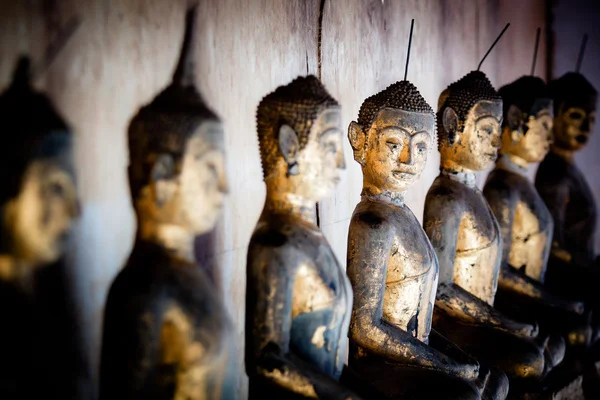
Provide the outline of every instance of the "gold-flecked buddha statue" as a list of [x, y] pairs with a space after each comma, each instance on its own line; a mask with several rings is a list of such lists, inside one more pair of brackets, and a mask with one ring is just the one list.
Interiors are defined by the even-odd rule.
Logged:
[[501, 371], [484, 368], [480, 370], [478, 362], [431, 329], [431, 325], [438, 280], [438, 264], [436, 254], [419, 222], [403, 200], [405, 191], [417, 181], [425, 166], [428, 154], [435, 141], [435, 114], [413, 84], [405, 80], [396, 83], [381, 92], [366, 99], [360, 108], [358, 121], [350, 124], [348, 136], [357, 162], [361, 165], [363, 173], [363, 188], [360, 201], [353, 214], [349, 228], [347, 272], [354, 291], [354, 302], [350, 331], [350, 366], [358, 374], [372, 383], [392, 399], [439, 399], [442, 392], [445, 399], [504, 399], [508, 393], [508, 379]]
[[137, 235], [132, 252], [125, 266], [111, 285], [105, 309], [100, 378], [100, 400], [142, 398], [165, 399], [234, 399], [235, 378], [229, 366], [234, 348], [233, 327], [219, 294], [203, 269], [194, 260], [194, 239], [213, 228], [219, 217], [227, 187], [225, 175], [223, 130], [219, 119], [205, 104], [194, 83], [193, 33], [195, 7], [187, 15], [185, 38], [180, 60], [171, 84], [150, 103], [142, 108], [131, 121], [128, 133], [130, 162], [129, 177], [132, 200], [138, 223]]
[[[597, 293], [597, 283], [600, 279], [599, 264], [595, 248], [595, 232], [597, 216], [596, 204], [591, 190], [582, 171], [575, 164], [574, 155], [587, 144], [594, 127], [596, 116], [597, 91], [584, 76], [576, 72], [570, 72], [550, 82], [549, 87], [554, 104], [553, 142], [549, 152], [539, 166], [535, 180], [535, 186], [553, 218], [554, 226], [551, 254], [545, 282], [548, 287], [557, 293], [571, 298], [585, 300], [587, 309], [598, 309], [600, 302]], [[594, 311], [594, 315], [598, 318], [598, 312]]]
[[[591, 328], [583, 318], [583, 303], [561, 299], [553, 295], [543, 285], [552, 240], [553, 224], [552, 216], [527, 175], [527, 164], [541, 161], [548, 152], [552, 137], [552, 101], [546, 84], [539, 77], [525, 76], [501, 88], [499, 92], [503, 99], [503, 125], [501, 137], [501, 154], [494, 169], [488, 177], [483, 192], [499, 223], [503, 238], [502, 262], [496, 306], [513, 317], [534, 318], [540, 323], [541, 333], [560, 333], [573, 345], [590, 343]], [[562, 337], [552, 335], [551, 340], [555, 341], [555, 347], [561, 347]]]
[[257, 108], [257, 128], [266, 192], [264, 208], [250, 241], [247, 257], [246, 318], [246, 371], [250, 380], [250, 399], [277, 396], [284, 398], [357, 399], [357, 395], [340, 382], [344, 366], [348, 329], [352, 308], [352, 289], [343, 269], [316, 223], [315, 204], [331, 192], [339, 180], [340, 170], [345, 168], [342, 146], [341, 116], [339, 106], [315, 76], [299, 77], [264, 97]]
[[76, 188], [74, 161], [72, 155], [72, 134], [69, 127], [56, 110], [47, 96], [33, 89], [30, 74], [30, 58], [22, 57], [19, 61], [11, 84], [0, 96], [0, 114], [3, 125], [3, 140], [0, 151], [0, 317], [3, 323], [0, 332], [0, 399], [69, 398], [74, 395], [69, 386], [77, 377], [66, 370], [63, 360], [71, 355], [64, 344], [53, 340], [56, 327], [49, 325], [56, 322], [61, 310], [49, 310], [40, 294], [38, 276], [63, 256], [70, 231], [80, 212]]
[[440, 96], [437, 115], [438, 141], [441, 158], [441, 171], [427, 194], [424, 215], [424, 227], [439, 259], [440, 276], [433, 321], [433, 327], [481, 362], [501, 368], [511, 380], [511, 387], [540, 380], [545, 372], [543, 345], [536, 342], [538, 331], [537, 325], [515, 321], [493, 308], [502, 256], [502, 236], [497, 220], [480, 190], [476, 187], [475, 172], [484, 170], [495, 161], [500, 143], [500, 125], [502, 121], [502, 100], [483, 72], [473, 71], [448, 87]]

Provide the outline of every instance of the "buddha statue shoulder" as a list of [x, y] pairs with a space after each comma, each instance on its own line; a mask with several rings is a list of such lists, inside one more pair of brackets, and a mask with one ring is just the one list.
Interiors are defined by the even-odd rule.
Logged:
[[483, 192], [499, 223], [503, 237], [502, 264], [496, 305], [510, 315], [534, 318], [540, 323], [542, 331], [563, 334], [572, 341], [588, 342], [591, 334], [588, 326], [582, 321], [583, 306], [581, 302], [569, 301], [554, 295], [543, 285], [552, 242], [553, 220], [551, 215], [527, 174], [528, 164], [541, 161], [547, 153], [551, 142], [552, 116], [552, 103], [547, 86], [541, 79], [531, 76], [525, 76], [501, 88], [499, 92], [503, 99], [503, 123], [501, 137], [501, 154], [494, 169], [488, 177]]
[[481, 362], [501, 368], [511, 380], [511, 386], [519, 381], [540, 379], [544, 372], [543, 346], [535, 342], [538, 332], [537, 324], [517, 321], [493, 308], [498, 282], [502, 253], [502, 237], [499, 225], [483, 194], [476, 186], [475, 172], [484, 170], [495, 161], [500, 143], [500, 126], [502, 119], [502, 100], [483, 72], [473, 71], [448, 87], [440, 96], [437, 115], [438, 139], [441, 161], [441, 172], [429, 190], [425, 201], [424, 226], [439, 259], [440, 275], [432, 326]]
[[246, 318], [246, 372], [250, 378], [250, 399], [274, 395], [283, 398], [355, 399], [359, 396], [340, 382], [344, 366], [348, 328], [352, 307], [352, 291], [348, 279], [316, 222], [315, 205], [332, 191], [339, 180], [340, 169], [345, 169], [340, 125], [341, 115], [339, 106], [315, 76], [297, 77], [287, 85], [281, 86], [261, 100], [257, 110], [257, 131], [266, 191], [264, 208], [251, 238], [247, 256]]
[[549, 152], [539, 166], [535, 180], [535, 186], [554, 220], [554, 229], [550, 261], [546, 277], [546, 284], [558, 293], [572, 297], [597, 302], [595, 283], [600, 278], [596, 271], [595, 232], [597, 221], [597, 213], [595, 200], [584, 174], [575, 163], [574, 155], [587, 144], [595, 124], [597, 91], [583, 75], [575, 72], [570, 72], [550, 82], [549, 87], [554, 106], [553, 139]]
[[195, 237], [212, 229], [217, 221], [227, 189], [224, 160], [224, 141], [222, 127], [218, 117], [208, 108], [194, 85], [192, 39], [195, 11], [194, 7], [188, 13], [182, 54], [172, 83], [149, 104], [143, 107], [131, 121], [128, 133], [130, 162], [129, 177], [133, 205], [138, 221], [137, 235], [132, 252], [125, 266], [111, 285], [105, 309], [100, 378], [100, 399], [152, 398], [157, 399], [231, 399], [235, 381], [228, 367], [233, 350], [233, 328], [219, 294], [204, 270], [195, 263], [193, 247]]
[[[33, 89], [30, 74], [30, 58], [23, 56], [18, 62], [12, 82], [0, 96], [0, 113], [3, 125], [3, 142], [0, 148], [0, 313], [3, 322], [0, 331], [0, 398], [13, 399], [66, 398], [73, 395], [68, 386], [77, 376], [66, 376], [72, 372], [63, 368], [63, 360], [70, 356], [63, 343], [52, 340], [55, 328], [48, 323], [61, 323], [56, 312], [48, 322], [49, 311], [40, 296], [38, 282], [39, 273], [43, 272], [59, 261], [65, 252], [68, 236], [80, 212], [76, 187], [71, 130], [46, 95]], [[57, 365], [61, 367], [61, 373], [56, 372]]]
[[350, 333], [350, 365], [356, 372], [376, 385], [391, 398], [402, 399], [406, 398], [437, 399], [442, 392], [447, 399], [479, 399], [483, 391], [487, 395], [483, 398], [504, 399], [508, 393], [508, 380], [502, 372], [480, 368], [479, 363], [432, 329], [431, 325], [438, 280], [438, 264], [436, 255], [420, 223], [403, 200], [405, 192], [417, 181], [426, 164], [428, 154], [434, 143], [435, 115], [413, 84], [405, 80], [396, 83], [365, 100], [360, 108], [358, 121], [350, 124], [348, 136], [357, 162], [361, 165], [363, 173], [363, 186], [360, 203], [355, 208], [349, 227], [347, 272], [353, 288], [354, 302]]

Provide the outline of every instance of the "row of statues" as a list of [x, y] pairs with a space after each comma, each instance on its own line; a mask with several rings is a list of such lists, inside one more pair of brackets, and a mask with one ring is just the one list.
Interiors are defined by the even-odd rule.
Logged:
[[[389, 399], [505, 399], [511, 393], [530, 393], [547, 389], [572, 372], [598, 338], [596, 282], [598, 272], [594, 249], [595, 203], [582, 173], [573, 162], [573, 154], [587, 143], [595, 118], [596, 91], [580, 73], [569, 73], [547, 85], [539, 78], [527, 75], [496, 91], [484, 73], [477, 69], [450, 85], [441, 95], [435, 112], [411, 82], [403, 80], [366, 99], [348, 130], [348, 140], [364, 175], [361, 199], [350, 220], [346, 272], [316, 223], [315, 204], [332, 193], [345, 166], [340, 106], [315, 76], [300, 77], [264, 97], [257, 108], [257, 133], [266, 189], [264, 208], [249, 243], [247, 258], [245, 362], [250, 398]], [[100, 374], [100, 399], [236, 399], [234, 327], [213, 284], [194, 259], [194, 238], [213, 229], [227, 193], [223, 130], [219, 118], [205, 103], [194, 83], [193, 31], [194, 9], [188, 12], [183, 50], [171, 84], [133, 117], [128, 129], [130, 188], [139, 228], [131, 255], [110, 289], [105, 311]], [[61, 257], [67, 232], [79, 214], [69, 129], [44, 95], [31, 89], [26, 58], [18, 64], [12, 85], [0, 96], [0, 110], [11, 134], [1, 151], [2, 215], [0, 286], [5, 321], [15, 329], [0, 329], [5, 349], [0, 360], [0, 398], [39, 398], [48, 388], [31, 383], [32, 376], [43, 375], [35, 362], [35, 317], [29, 299], [34, 270]], [[440, 173], [427, 193], [422, 227], [403, 197], [418, 179], [437, 143], [441, 158]], [[482, 191], [475, 184], [475, 174], [497, 162]], [[534, 184], [527, 177], [527, 164], [542, 161]], [[25, 110], [36, 118], [18, 118]]]

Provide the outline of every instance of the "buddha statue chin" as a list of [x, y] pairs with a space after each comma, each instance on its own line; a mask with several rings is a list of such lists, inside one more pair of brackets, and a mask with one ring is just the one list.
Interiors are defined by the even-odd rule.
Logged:
[[597, 294], [597, 283], [600, 279], [597, 257], [595, 250], [595, 233], [597, 213], [595, 200], [583, 173], [574, 162], [574, 154], [587, 144], [595, 123], [597, 91], [583, 75], [571, 72], [549, 83], [549, 87], [554, 106], [553, 135], [554, 140], [550, 147], [550, 151], [539, 165], [535, 180], [535, 187], [546, 205], [554, 221], [554, 226], [550, 257], [545, 280], [546, 286], [555, 293], [572, 299], [586, 301], [586, 312], [592, 311], [594, 331], [591, 342], [598, 340], [600, 321], [599, 309], [600, 300]]
[[499, 226], [493, 213], [480, 190], [476, 187], [474, 172], [486, 169], [496, 158], [500, 142], [500, 123], [502, 119], [502, 101], [483, 72], [474, 71], [452, 84], [441, 94], [438, 109], [438, 136], [441, 159], [441, 172], [427, 194], [424, 215], [424, 225], [439, 260], [440, 278], [433, 319], [433, 327], [481, 362], [501, 368], [509, 376], [511, 387], [539, 381], [546, 371], [543, 350], [548, 340], [538, 338], [537, 324], [523, 323], [509, 318], [493, 307], [498, 283], [502, 253], [502, 238]]
[[347, 273], [352, 284], [354, 295], [354, 305], [350, 330], [350, 367], [391, 398], [439, 399], [442, 392], [445, 399], [504, 399], [508, 393], [508, 381], [503, 372], [479, 366], [478, 362], [431, 329], [432, 316], [438, 281], [438, 265], [435, 253], [419, 222], [403, 201], [404, 192], [418, 179], [426, 164], [428, 153], [434, 142], [435, 117], [432, 110], [412, 84], [402, 80], [364, 101], [359, 113], [358, 122], [352, 122], [349, 128], [349, 137], [356, 161], [362, 166], [363, 176], [362, 198], [352, 216], [349, 232]]
[[[342, 384], [348, 328], [352, 307], [352, 289], [329, 244], [316, 224], [315, 203], [331, 193], [339, 179], [339, 171], [345, 167], [342, 149], [341, 115], [338, 103], [332, 98], [315, 76], [300, 77], [268, 94], [259, 104], [257, 112], [258, 136], [266, 190], [265, 206], [250, 241], [247, 257], [246, 319], [246, 371], [249, 377], [249, 399], [278, 398], [357, 399], [363, 396], [345, 385], [357, 386], [359, 379], [351, 379]], [[377, 395], [367, 398], [382, 398]]]
[[[543, 285], [552, 242], [553, 222], [550, 213], [527, 175], [527, 164], [541, 161], [547, 153], [551, 142], [552, 114], [552, 104], [546, 84], [540, 78], [525, 76], [499, 90], [504, 103], [501, 155], [493, 172], [489, 175], [483, 192], [499, 223], [503, 238], [502, 262], [496, 306], [504, 312], [516, 318], [534, 319], [538, 321], [542, 332], [550, 334], [557, 353], [564, 347], [564, 338], [572, 346], [587, 346], [591, 338], [591, 328], [583, 316], [583, 303], [563, 299], [554, 295]], [[554, 367], [561, 358], [553, 356]]]
[[219, 217], [227, 188], [225, 175], [223, 131], [218, 118], [205, 104], [193, 82], [193, 55], [190, 51], [195, 9], [188, 11], [184, 44], [179, 64], [172, 83], [149, 104], [143, 107], [132, 120], [129, 127], [129, 179], [133, 204], [138, 222], [137, 237], [131, 254], [125, 266], [111, 285], [105, 310], [100, 375], [100, 399], [162, 398], [227, 399], [234, 397], [235, 379], [230, 368], [234, 349], [232, 326], [220, 296], [207, 274], [195, 263], [193, 247], [195, 237], [211, 230]]
[[[80, 371], [65, 370], [71, 367], [69, 358], [72, 350], [55, 338], [61, 328], [49, 324], [60, 322], [62, 310], [57, 310], [45, 303], [43, 296], [45, 287], [39, 288], [38, 273], [58, 261], [63, 256], [70, 231], [79, 214], [72, 150], [72, 134], [68, 126], [54, 108], [49, 98], [33, 89], [30, 80], [30, 59], [24, 56], [18, 62], [13, 81], [5, 91], [0, 94], [0, 113], [3, 125], [3, 143], [0, 150], [0, 314], [3, 323], [0, 332], [0, 399], [66, 398], [77, 394], [71, 392]], [[60, 295], [54, 287], [50, 287], [52, 296]]]

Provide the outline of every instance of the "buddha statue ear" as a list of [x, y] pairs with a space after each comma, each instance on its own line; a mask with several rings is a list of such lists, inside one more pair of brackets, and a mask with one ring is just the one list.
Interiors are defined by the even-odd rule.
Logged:
[[176, 191], [176, 184], [173, 180], [175, 169], [175, 163], [173, 157], [169, 154], [160, 154], [154, 162], [151, 173], [151, 186], [156, 203], [159, 207], [165, 204], [168, 200]]
[[520, 138], [520, 129], [522, 122], [522, 111], [518, 107], [514, 105], [510, 105], [506, 115], [506, 125], [510, 128], [511, 134], [511, 142], [516, 143]]
[[366, 135], [361, 125], [356, 122], [352, 121], [349, 126], [348, 131], [348, 138], [350, 142], [351, 146], [353, 150], [354, 158], [359, 164], [364, 165], [365, 160], [364, 157], [364, 148], [366, 137]]
[[448, 141], [451, 146], [455, 143], [458, 129], [458, 117], [454, 109], [450, 107], [446, 107], [443, 114], [443, 127], [447, 134]]
[[287, 175], [290, 176], [299, 174], [297, 159], [299, 148], [299, 144], [298, 137], [293, 128], [288, 125], [284, 124], [279, 128], [279, 135], [278, 139], [279, 149], [288, 167]]

